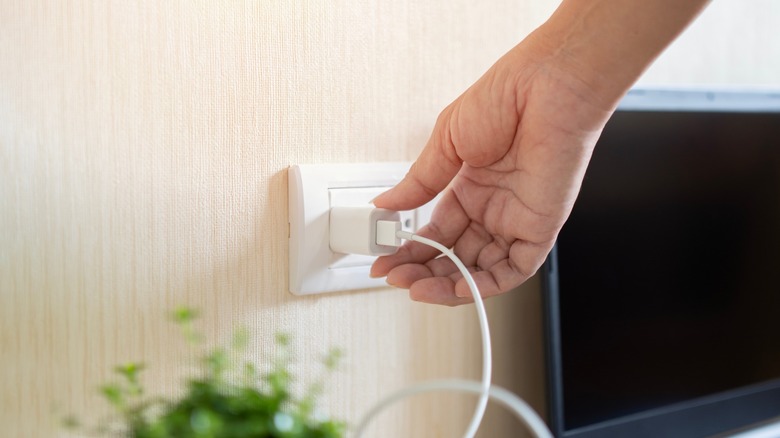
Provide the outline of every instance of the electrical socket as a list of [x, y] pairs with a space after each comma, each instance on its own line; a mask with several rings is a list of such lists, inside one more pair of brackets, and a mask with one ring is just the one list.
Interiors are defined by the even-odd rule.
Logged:
[[[348, 164], [295, 165], [288, 170], [289, 215], [289, 273], [290, 291], [297, 295], [305, 295], [385, 286], [384, 279], [373, 279], [369, 277], [369, 270], [376, 257], [334, 253], [329, 246], [329, 213], [332, 206], [361, 206], [369, 204], [373, 198], [400, 182], [412, 163], [356, 163]], [[401, 212], [402, 228], [414, 232], [429, 221], [437, 199], [417, 209]]]

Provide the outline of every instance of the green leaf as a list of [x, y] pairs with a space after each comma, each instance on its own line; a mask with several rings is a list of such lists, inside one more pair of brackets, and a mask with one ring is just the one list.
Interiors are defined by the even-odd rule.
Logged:
[[325, 357], [323, 361], [324, 364], [329, 371], [333, 371], [337, 368], [343, 357], [343, 350], [336, 348], [332, 348]]
[[124, 394], [122, 389], [119, 385], [115, 384], [107, 384], [100, 387], [100, 391], [104, 397], [110, 404], [116, 408], [124, 408]]
[[171, 319], [178, 324], [191, 323], [200, 316], [198, 311], [188, 307], [177, 307], [170, 315]]
[[223, 375], [229, 366], [229, 359], [227, 354], [224, 349], [218, 348], [213, 351], [204, 358], [204, 363], [209, 377], [213, 379], [217, 382], [221, 381]]
[[[293, 338], [288, 334], [280, 333], [275, 336], [277, 354], [270, 364], [271, 370], [261, 376], [255, 363], [245, 363], [242, 368], [234, 365], [233, 356], [249, 344], [249, 332], [245, 329], [238, 329], [227, 347], [213, 348], [201, 357], [202, 372], [198, 378], [187, 379], [184, 393], [173, 401], [144, 396], [138, 377], [144, 368], [144, 364], [130, 363], [115, 367], [114, 371], [122, 377], [121, 382], [102, 386], [100, 390], [107, 402], [113, 406], [117, 416], [102, 430], [105, 435], [120, 433], [124, 436], [135, 438], [335, 438], [344, 436], [345, 426], [342, 422], [317, 420], [314, 415], [316, 398], [323, 392], [322, 378], [308, 386], [307, 394], [300, 399], [293, 395], [292, 386], [295, 379], [291, 372], [289, 349]], [[195, 332], [194, 322], [198, 315], [197, 311], [182, 306], [171, 313], [171, 319], [178, 324], [186, 340], [193, 346], [203, 337]], [[321, 362], [326, 373], [335, 370], [343, 355], [340, 349], [331, 349]], [[72, 417], [67, 424], [78, 425], [78, 420]]]
[[285, 333], [277, 333], [275, 337], [275, 342], [276, 340], [277, 345], [284, 347], [289, 347], [291, 338], [289, 334]]
[[80, 428], [81, 426], [79, 419], [73, 415], [69, 415], [63, 418], [62, 417], [61, 424], [67, 429], [72, 430], [76, 430]]
[[233, 336], [232, 343], [232, 348], [237, 351], [243, 351], [247, 347], [249, 340], [249, 330], [243, 327], [236, 330]]

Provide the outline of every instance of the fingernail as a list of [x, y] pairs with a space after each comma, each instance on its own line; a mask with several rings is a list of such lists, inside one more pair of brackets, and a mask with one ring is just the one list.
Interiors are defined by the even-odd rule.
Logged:
[[389, 189], [379, 194], [374, 197], [367, 203], [372, 204], [373, 204], [376, 199], [377, 199], [389, 191]]

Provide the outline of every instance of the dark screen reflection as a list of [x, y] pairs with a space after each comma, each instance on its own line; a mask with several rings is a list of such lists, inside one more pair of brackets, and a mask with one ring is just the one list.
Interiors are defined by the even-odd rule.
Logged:
[[617, 112], [608, 125], [597, 146], [577, 204], [558, 241], [565, 423], [567, 429], [775, 378], [780, 377], [780, 133], [778, 115], [761, 114]]

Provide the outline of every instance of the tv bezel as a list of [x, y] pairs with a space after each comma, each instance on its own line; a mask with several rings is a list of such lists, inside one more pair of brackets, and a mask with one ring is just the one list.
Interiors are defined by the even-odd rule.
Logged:
[[[572, 429], [566, 430], [564, 422], [563, 385], [559, 309], [559, 299], [560, 293], [557, 274], [557, 244], [540, 270], [542, 286], [546, 356], [548, 412], [550, 426], [555, 436], [562, 438], [590, 438], [658, 436], [710, 436], [780, 417], [780, 379], [742, 387], [689, 400]], [[616, 111], [685, 112], [780, 113], [780, 90], [747, 90], [691, 88], [683, 89], [637, 88], [629, 91], [618, 107]]]

